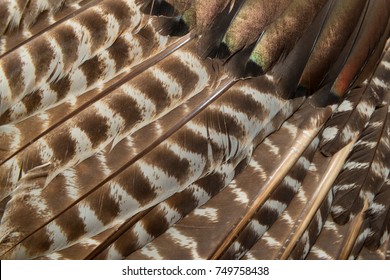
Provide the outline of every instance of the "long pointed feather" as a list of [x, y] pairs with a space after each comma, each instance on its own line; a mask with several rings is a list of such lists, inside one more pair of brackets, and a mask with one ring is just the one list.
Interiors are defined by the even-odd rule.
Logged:
[[[196, 118], [195, 126], [207, 125], [211, 137], [216, 143], [212, 145], [212, 158], [199, 162], [203, 158], [202, 153], [198, 155], [200, 147], [207, 150], [207, 142], [205, 147], [199, 146], [194, 152], [194, 158], [186, 158], [186, 153], [192, 154], [189, 150], [183, 154], [182, 164], [187, 163], [186, 173], [184, 168], [181, 173], [177, 173], [173, 176], [168, 176], [172, 171], [173, 160], [179, 156], [178, 152], [186, 148], [185, 135], [189, 133], [188, 128], [180, 130], [171, 137], [175, 137], [170, 141], [172, 147], [165, 141], [140, 160], [120, 172], [108, 182], [90, 194], [56, 219], [26, 239], [23, 244], [37, 248], [38, 242], [30, 243], [39, 232], [49, 232], [56, 223], [61, 223], [81, 207], [92, 207], [100, 219], [104, 219], [106, 206], [116, 210], [121, 203], [125, 203], [121, 208], [126, 207], [127, 211], [116, 213], [120, 210], [113, 211], [116, 216], [107, 216], [110, 222], [106, 221], [106, 227], [113, 223], [117, 223], [123, 215], [132, 215], [157, 203], [188, 185], [195, 178], [199, 178], [207, 170], [217, 168], [222, 162], [232, 160], [237, 165], [239, 161], [246, 157], [251, 149], [251, 141], [260, 127], [254, 123], [244, 127], [235, 126], [237, 130], [226, 130], [223, 120], [230, 123], [229, 128], [237, 122], [241, 123], [243, 120], [230, 117], [230, 98], [227, 97], [215, 102], [224, 104], [219, 110], [217, 106], [211, 106], [202, 114]], [[124, 188], [133, 199], [126, 201], [118, 201], [110, 195], [113, 188]], [[246, 94], [247, 98], [241, 101], [252, 102], [254, 106], [263, 106], [258, 101]], [[143, 197], [139, 202], [137, 187], [140, 183], [144, 186]], [[101, 205], [95, 205], [96, 198], [105, 196], [105, 203]], [[167, 157], [163, 163], [158, 160], [158, 156], [163, 152]], [[18, 244], [14, 253], [16, 257], [23, 247]], [[232, 95], [243, 95], [242, 91], [233, 91]], [[208, 122], [208, 116], [213, 117], [214, 122]], [[145, 172], [154, 166], [154, 172]], [[137, 181], [128, 180], [129, 176], [137, 179]], [[271, 111], [270, 113], [275, 115], [277, 111]], [[94, 231], [85, 233], [89, 236]], [[228, 146], [228, 150], [221, 149]], [[108, 203], [115, 203], [115, 207]], [[41, 242], [48, 242], [44, 238]], [[273, 117], [269, 114], [268, 119]], [[164, 174], [164, 170], [169, 173]], [[240, 107], [235, 109], [239, 111]], [[172, 160], [168, 160], [169, 156]]]
[[[379, 44], [382, 38], [388, 38], [390, 30], [387, 28], [390, 8], [390, 2], [385, 0], [380, 1], [369, 1], [369, 6], [363, 20], [362, 26], [352, 50], [348, 57], [347, 61], [345, 63], [332, 88], [332, 92], [338, 96], [343, 96], [351, 85], [355, 80], [358, 73], [359, 73], [369, 57]], [[373, 29], [377, 30], [374, 33]]]
[[389, 164], [387, 159], [390, 154], [389, 136], [389, 118], [388, 107], [386, 106], [376, 110], [373, 115], [368, 126], [363, 132], [359, 140], [355, 145], [352, 154], [344, 166], [342, 171], [335, 182], [334, 191], [334, 203], [332, 207], [332, 215], [335, 220], [340, 223], [345, 223], [362, 209], [364, 200], [367, 199], [370, 206], [374, 197], [385, 181], [389, 173]]
[[[68, 19], [75, 16], [93, 5], [103, 0], [88, 0], [80, 2], [81, 1], [66, 1], [62, 5], [58, 11], [46, 11], [39, 14], [38, 18], [36, 18], [34, 23], [30, 26], [25, 26], [23, 23], [18, 29], [8, 30], [6, 34], [0, 36], [0, 58], [8, 54], [27, 42], [51, 29], [67, 20]], [[32, 1], [32, 3], [36, 3], [39, 1]]]
[[132, 1], [120, 1], [106, 0], [84, 11], [75, 17], [68, 20], [63, 24], [58, 26], [34, 40], [29, 42], [8, 55], [2, 58], [0, 62], [0, 87], [2, 94], [0, 97], [0, 114], [28, 94], [34, 90], [38, 89], [41, 85], [47, 81], [55, 81], [62, 77], [68, 71], [77, 67], [84, 61], [92, 57], [100, 50], [109, 47], [125, 29], [131, 27], [135, 28], [139, 25], [141, 18], [139, 10]]
[[300, 81], [300, 85], [312, 91], [317, 89], [317, 87], [323, 79], [323, 77], [329, 69], [330, 65], [334, 63], [341, 52], [353, 30], [360, 16], [365, 5], [365, 1], [333, 1], [330, 13], [324, 27], [323, 28], [303, 74]]

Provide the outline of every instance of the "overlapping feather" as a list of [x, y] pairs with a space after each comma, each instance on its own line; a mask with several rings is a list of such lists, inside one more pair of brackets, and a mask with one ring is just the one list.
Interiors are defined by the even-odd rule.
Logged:
[[[367, 248], [386, 251], [388, 239], [387, 179], [389, 172], [388, 47], [382, 52], [390, 31], [388, 19], [389, 1], [351, 1], [350, 5], [336, 1], [232, 1], [111, 0], [93, 1], [46, 1], [28, 2], [25, 8], [13, 6], [10, 0], [0, 5], [0, 13], [14, 13], [4, 18], [0, 66], [1, 154], [0, 175], [2, 204], [0, 232], [0, 258], [82, 259], [145, 258], [352, 258], [368, 256]], [[358, 182], [348, 166], [358, 159], [368, 166], [356, 174], [365, 177]], [[339, 183], [345, 180], [360, 184], [345, 193]], [[349, 222], [345, 225], [335, 225], [329, 214], [330, 210], [338, 222]], [[317, 148], [321, 134], [323, 156]], [[180, 38], [165, 36], [189, 34]], [[330, 239], [333, 247], [325, 246]]]

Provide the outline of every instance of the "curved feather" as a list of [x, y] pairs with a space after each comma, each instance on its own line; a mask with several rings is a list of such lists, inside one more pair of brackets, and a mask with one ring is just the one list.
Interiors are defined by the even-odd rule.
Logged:
[[0, 2], [0, 13], [1, 17], [0, 26], [0, 34], [9, 33], [13, 32], [17, 29], [24, 27], [28, 27], [34, 23], [37, 19], [39, 15], [45, 12], [51, 15], [55, 14], [59, 10], [65, 5], [68, 6], [82, 1], [80, 0], [62, 0], [58, 1], [52, 0], [46, 0], [30, 1], [24, 0], [20, 1], [7, 0]]
[[389, 133], [389, 110], [387, 105], [376, 110], [373, 115], [367, 127], [363, 132], [359, 140], [355, 145], [351, 156], [344, 166], [342, 171], [335, 182], [334, 191], [334, 204], [332, 207], [332, 216], [337, 222], [344, 223], [350, 220], [351, 216], [355, 215], [363, 208], [363, 200], [367, 199], [370, 205], [374, 197], [385, 181], [389, 172], [389, 166], [387, 158], [390, 156]]
[[101, 51], [91, 58], [82, 63], [79, 67], [69, 72], [60, 79], [47, 84], [42, 88], [33, 92], [26, 96], [2, 114], [0, 118], [0, 123], [10, 123], [15, 122], [32, 115], [41, 110], [49, 108], [65, 99], [74, 98], [85, 92], [103, 85], [106, 82], [124, 72], [129, 72], [129, 68], [144, 60], [149, 56], [163, 49], [168, 43], [168, 39], [158, 35], [152, 25], [148, 25], [134, 35], [132, 30], [127, 30], [122, 33], [109, 48]]
[[390, 231], [390, 227], [389, 196], [390, 182], [388, 178], [377, 195], [376, 195], [372, 204], [369, 208], [366, 213], [369, 224], [370, 232], [365, 242], [365, 246], [372, 250], [376, 249], [385, 242]]
[[[301, 77], [300, 84], [303, 87], [313, 91], [317, 90], [329, 70], [330, 66], [336, 61], [356, 25], [366, 3], [365, 1], [333, 1], [327, 20], [320, 34], [304, 72]], [[332, 49], [328, 47], [332, 45]]]
[[[361, 27], [357, 36], [356, 41], [341, 71], [332, 87], [332, 92], [338, 96], [343, 96], [347, 91], [356, 79], [356, 76], [360, 73], [372, 54], [378, 46], [385, 43], [389, 35], [390, 31], [388, 27], [389, 23], [388, 20], [390, 12], [390, 2], [386, 0], [380, 1], [369, 1], [367, 10], [364, 16]], [[374, 33], [373, 29], [377, 30]]]
[[93, 6], [46, 33], [25, 44], [0, 60], [0, 87], [2, 94], [0, 98], [0, 115], [14, 104], [46, 82], [51, 82], [60, 79], [67, 72], [79, 66], [86, 60], [92, 57], [102, 49], [111, 46], [121, 33], [127, 28], [135, 28], [139, 25], [141, 18], [141, 13], [133, 1], [120, 1], [106, 0], [97, 5]]
[[[314, 1], [293, 0], [282, 15], [271, 24], [265, 31], [257, 43], [250, 57], [250, 62], [256, 63], [263, 73], [268, 71], [275, 62], [292, 50], [299, 38], [303, 35], [305, 30], [312, 22], [315, 18], [317, 14], [326, 3], [327, 2], [322, 0]], [[280, 30], [283, 30], [283, 35], [280, 37]], [[294, 20], [290, 20], [293, 16]]]
[[[32, 18], [32, 24], [26, 26], [22, 21], [21, 25], [16, 29], [7, 29], [7, 32], [0, 37], [0, 57], [5, 56], [25, 43], [32, 40], [32, 39], [62, 23], [69, 18], [73, 17], [95, 4], [102, 0], [93, 0], [79, 1], [66, 1], [61, 4], [58, 9], [44, 10], [46, 11], [39, 12], [38, 17]], [[54, 4], [47, 1], [39, 9], [47, 9], [49, 5]], [[33, 6], [42, 1], [29, 1]], [[35, 15], [38, 11], [36, 8]], [[58, 3], [54, 3], [56, 6]]]
[[[59, 10], [47, 8], [30, 26], [20, 21], [19, 30], [8, 29], [2, 41], [6, 50], [0, 58], [0, 105], [2, 112], [0, 130], [0, 189], [1, 191], [0, 258], [73, 259], [139, 259], [294, 258], [384, 258], [388, 243], [386, 217], [387, 202], [382, 194], [389, 173], [388, 64], [385, 44], [390, 30], [387, 14], [388, 0], [351, 2], [290, 0], [273, 3], [262, 1], [247, 1], [99, 0], [76, 3], [67, 2]], [[339, 173], [360, 184], [351, 194], [343, 194], [341, 188], [331, 186]], [[366, 170], [351, 176], [346, 170], [350, 160], [361, 157], [369, 162]], [[349, 221], [343, 225], [335, 224], [328, 212], [338, 210], [345, 201]], [[328, 137], [321, 144], [340, 152], [329, 158], [317, 148], [319, 135]], [[337, 127], [335, 135], [323, 129], [326, 121], [333, 114], [327, 128]], [[36, 11], [34, 5], [49, 1], [40, 0], [25, 6]], [[265, 60], [252, 62], [254, 54]], [[256, 12], [259, 8], [265, 17], [259, 18]], [[345, 136], [343, 131], [356, 122]], [[368, 246], [376, 251], [368, 254]]]

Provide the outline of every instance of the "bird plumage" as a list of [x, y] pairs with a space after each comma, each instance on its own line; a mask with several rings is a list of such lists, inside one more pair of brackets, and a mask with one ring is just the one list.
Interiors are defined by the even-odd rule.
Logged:
[[0, 196], [1, 200], [0, 253], [2, 259], [27, 258], [50, 259], [288, 259], [389, 258], [388, 247], [389, 232], [390, 108], [390, 1], [282, 0], [278, 1], [226, 0], [200, 1], [148, 0], [30, 1], [6, 0], [0, 6], [0, 85]]

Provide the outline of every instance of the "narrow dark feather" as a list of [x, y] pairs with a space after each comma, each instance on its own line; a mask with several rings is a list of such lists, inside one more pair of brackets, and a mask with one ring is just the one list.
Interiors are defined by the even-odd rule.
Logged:
[[347, 222], [362, 209], [364, 202], [367, 198], [369, 205], [378, 191], [384, 183], [389, 173], [389, 163], [387, 159], [390, 155], [389, 135], [390, 131], [390, 122], [388, 106], [384, 106], [375, 111], [367, 127], [362, 133], [343, 169], [334, 184], [334, 203], [332, 207], [332, 215], [336, 222], [343, 223]]
[[367, 124], [372, 113], [374, 112], [376, 100], [374, 95], [366, 87], [353, 89], [338, 106], [334, 114], [327, 123], [322, 135], [321, 144], [320, 143], [321, 150], [325, 155], [330, 156], [334, 154], [338, 151], [355, 137], [357, 137]]
[[[23, 26], [19, 26], [17, 29], [7, 30], [6, 34], [0, 35], [0, 58], [6, 55], [32, 39], [62, 23], [68, 19], [75, 16], [95, 4], [102, 0], [92, 0], [80, 1], [77, 0], [73, 1], [66, 1], [58, 10], [54, 10], [41, 12], [32, 25], [26, 26], [22, 23]], [[39, 1], [32, 1], [33, 5]]]
[[371, 204], [366, 213], [366, 220], [367, 218], [369, 223], [368, 227], [370, 231], [367, 238], [365, 242], [365, 246], [371, 250], [375, 250], [379, 248], [388, 238], [390, 231], [390, 178], [388, 178], [381, 188], [381, 189], [375, 197], [372, 204]]
[[326, 125], [321, 143], [321, 151], [328, 156], [333, 154], [339, 150], [353, 138], [360, 134], [368, 122], [377, 105], [379, 105], [383, 102], [387, 92], [390, 90], [390, 83], [386, 83], [386, 77], [390, 75], [390, 69], [384, 65], [390, 61], [390, 48], [386, 47], [383, 57], [372, 76], [359, 88], [352, 89], [341, 102], [335, 112], [335, 113]]
[[[275, 189], [264, 204], [257, 210], [248, 222], [247, 226], [239, 233], [236, 239], [224, 253], [221, 258], [224, 259], [239, 259], [253, 246], [274, 223], [289, 204], [299, 190], [308, 170], [318, 144], [318, 138], [316, 138], [307, 148], [302, 155], [284, 178], [283, 180]], [[278, 149], [277, 145], [272, 148]]]
[[[248, 251], [244, 257], [244, 259], [271, 259], [280, 258], [282, 249], [286, 247], [290, 238], [290, 233], [294, 231], [294, 226], [297, 220], [301, 219], [304, 215], [302, 213], [307, 205], [315, 195], [317, 188], [322, 180], [321, 175], [325, 173], [327, 167], [330, 161], [330, 158], [325, 158], [322, 154], [317, 152], [314, 156], [314, 159], [298, 193], [293, 199], [286, 209], [272, 226], [254, 246]], [[287, 127], [297, 130], [299, 128], [291, 124]], [[268, 139], [272, 139], [273, 135]]]
[[[258, 65], [262, 70], [262, 72], [266, 72], [274, 65], [276, 61], [290, 52], [298, 40], [303, 34], [308, 26], [312, 23], [318, 13], [327, 1], [325, 0], [318, 0], [309, 2], [302, 0], [293, 0], [281, 16], [270, 25], [261, 36], [250, 58], [250, 60]], [[283, 30], [283, 35], [280, 37], [280, 30]]]
[[349, 0], [347, 1], [330, 1], [332, 2], [326, 22], [322, 29], [304, 72], [301, 77], [300, 84], [304, 88], [308, 89], [312, 92], [318, 89], [318, 87], [332, 64], [336, 61], [357, 23], [364, 7], [366, 1], [359, 1]]
[[[327, 21], [327, 18], [331, 8], [332, 1], [329, 1], [318, 14], [314, 20], [310, 25], [291, 51], [286, 57], [280, 60], [270, 71], [278, 82], [276, 84], [276, 90], [284, 93], [285, 98], [291, 98], [295, 96], [304, 96], [312, 93], [299, 87], [299, 81], [305, 69], [306, 69], [309, 58], [312, 51], [315, 47], [318, 37]], [[323, 106], [329, 105], [327, 103]]]
[[328, 215], [330, 211], [330, 207], [332, 202], [332, 194], [330, 191], [323, 201], [320, 207], [306, 229], [297, 243], [289, 256], [289, 259], [305, 259], [313, 245], [314, 245], [320, 233]]
[[386, 0], [381, 0], [379, 1], [369, 1], [366, 12], [362, 15], [363, 19], [361, 25], [359, 26], [359, 31], [352, 49], [345, 63], [332, 88], [333, 93], [338, 96], [343, 96], [351, 86], [356, 79], [356, 76], [360, 73], [370, 57], [377, 48], [380, 49], [380, 45], [384, 44], [389, 35], [390, 30], [386, 27], [389, 25], [388, 19], [390, 14], [390, 2]]
[[[327, 210], [325, 207], [331, 205], [327, 202], [323, 203], [329, 197], [329, 192], [335, 179], [350, 151], [352, 147], [351, 143], [342, 150], [328, 161], [329, 160], [324, 161], [320, 160], [320, 163], [324, 164], [323, 168], [325, 168], [324, 172], [316, 176], [318, 181], [318, 185], [304, 207], [300, 211], [299, 216], [296, 220], [287, 238], [283, 242], [280, 250], [279, 250], [277, 258], [287, 259], [302, 239], [302, 244], [304, 244], [304, 250], [300, 253], [302, 258], [308, 253], [310, 248], [310, 236], [312, 241], [316, 239], [319, 232], [319, 228], [322, 228], [322, 224], [319, 219], [315, 221], [317, 215], [317, 218], [322, 217]], [[311, 237], [309, 234], [308, 227], [310, 230], [310, 224], [312, 224], [314, 231]], [[311, 181], [304, 181], [303, 185], [308, 184], [313, 186]], [[320, 210], [321, 206], [325, 209]], [[319, 227], [314, 227], [315, 224]]]

